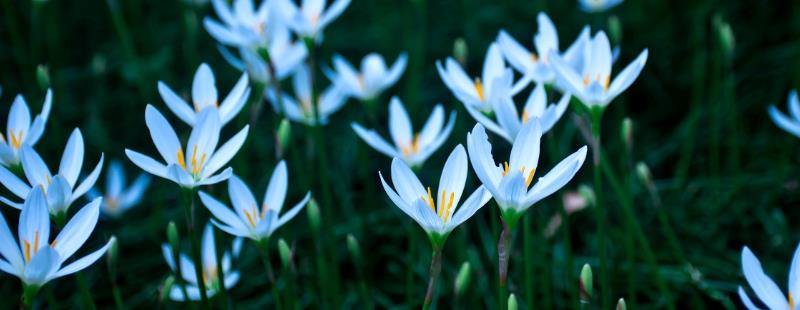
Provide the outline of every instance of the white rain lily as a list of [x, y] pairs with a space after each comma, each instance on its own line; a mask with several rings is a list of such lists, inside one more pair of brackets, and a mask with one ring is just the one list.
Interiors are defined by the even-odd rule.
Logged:
[[504, 76], [508, 71], [499, 46], [497, 43], [492, 43], [488, 48], [483, 67], [482, 75], [480, 78], [470, 79], [457, 61], [450, 57], [445, 60], [444, 67], [439, 60], [436, 64], [440, 76], [445, 84], [453, 93], [456, 98], [464, 104], [474, 108], [484, 113], [489, 113], [493, 110], [491, 102], [497, 98], [508, 97], [512, 96], [522, 88], [512, 89], [511, 85], [513, 76], [506, 78]]
[[474, 109], [468, 107], [467, 110], [471, 116], [488, 129], [497, 134], [509, 142], [513, 143], [522, 127], [532, 119], [538, 119], [540, 124], [542, 133], [548, 132], [557, 122], [565, 112], [569, 104], [570, 94], [564, 94], [557, 104], [549, 104], [548, 106], [546, 91], [543, 84], [537, 84], [527, 100], [521, 112], [518, 112], [515, 104], [512, 98], [508, 97], [497, 100], [494, 107], [496, 121]]
[[[217, 256], [215, 248], [216, 244], [212, 224], [207, 224], [204, 230], [202, 240], [202, 258], [202, 274], [205, 287], [206, 293], [209, 298], [215, 295], [220, 289], [219, 265], [217, 265]], [[201, 296], [196, 275], [194, 261], [186, 255], [180, 254], [180, 271], [177, 270], [172, 248], [167, 244], [162, 244], [162, 253], [170, 269], [174, 272], [186, 282], [185, 286], [187, 298], [192, 301], [200, 300]], [[231, 251], [225, 251], [221, 260], [225, 288], [233, 287], [238, 281], [240, 277], [240, 273], [232, 268], [232, 260], [238, 258], [242, 245], [242, 238], [235, 238], [231, 247]], [[176, 301], [185, 301], [183, 293], [183, 287], [179, 284], [174, 284], [169, 293], [170, 299]]]
[[582, 10], [586, 12], [593, 13], [599, 12], [606, 11], [622, 3], [624, 0], [577, 0]]
[[237, 58], [230, 51], [223, 47], [219, 47], [224, 58], [233, 66], [241, 71], [246, 71], [253, 80], [263, 83], [270, 83], [274, 81], [276, 76], [278, 80], [283, 80], [297, 70], [303, 63], [308, 55], [308, 51], [306, 45], [301, 41], [292, 39], [291, 34], [286, 26], [279, 26], [273, 30], [274, 34], [266, 49], [271, 64], [275, 71], [274, 77], [266, 60], [262, 58], [257, 50], [244, 48], [240, 48], [239, 51], [241, 58]]
[[311, 198], [310, 190], [302, 200], [282, 215], [279, 215], [284, 204], [288, 187], [288, 174], [285, 162], [281, 161], [276, 167], [272, 175], [261, 205], [259, 206], [252, 192], [242, 180], [234, 175], [228, 181], [229, 196], [233, 206], [233, 211], [221, 202], [204, 192], [199, 193], [202, 202], [217, 219], [212, 221], [218, 228], [234, 236], [249, 238], [256, 241], [266, 240], [280, 227], [285, 224], [298, 214]]
[[800, 101], [797, 92], [793, 90], [789, 94], [787, 101], [787, 105], [789, 110], [789, 115], [785, 114], [779, 111], [775, 105], [770, 105], [768, 112], [771, 118], [776, 125], [782, 129], [800, 138]]
[[293, 0], [279, 0], [279, 10], [284, 17], [285, 21], [298, 36], [306, 38], [314, 38], [318, 43], [321, 39], [323, 30], [334, 20], [341, 15], [350, 4], [351, 0], [335, 0], [326, 8], [326, 0], [302, 0], [301, 5], [298, 7]]
[[112, 161], [106, 175], [105, 190], [104, 194], [95, 188], [89, 191], [87, 196], [91, 199], [102, 198], [101, 210], [104, 215], [114, 217], [118, 217], [131, 208], [139, 203], [143, 197], [147, 188], [151, 181], [150, 175], [144, 173], [140, 174], [130, 186], [126, 188], [126, 179], [125, 172], [122, 165], [119, 161]]
[[583, 67], [580, 73], [571, 65], [555, 53], [551, 53], [551, 60], [557, 76], [566, 92], [571, 93], [579, 99], [587, 106], [596, 106], [605, 107], [616, 97], [624, 91], [636, 80], [647, 61], [648, 55], [647, 48], [611, 81], [611, 69], [613, 61], [613, 55], [606, 33], [601, 30], [585, 45]]
[[537, 169], [540, 149], [541, 128], [538, 120], [534, 119], [524, 125], [514, 141], [511, 151], [509, 160], [500, 165], [496, 163], [492, 155], [492, 148], [482, 124], [477, 124], [467, 138], [468, 148], [472, 166], [481, 182], [492, 195], [501, 209], [501, 214], [508, 225], [513, 228], [516, 222], [525, 211], [536, 203], [560, 189], [570, 181], [581, 167], [586, 157], [587, 147], [583, 147], [563, 160], [550, 171], [534, 183], [534, 176]]
[[[792, 310], [796, 309], [795, 296], [800, 296], [800, 261], [800, 246], [795, 250], [790, 267], [788, 281], [788, 299], [783, 293], [773, 280], [769, 276], [765, 274], [759, 261], [749, 248], [745, 246], [742, 251], [742, 267], [745, 278], [756, 295], [763, 303], [768, 308], [772, 310]], [[743, 303], [748, 309], [753, 310], [761, 309], [752, 302], [743, 288], [739, 285], [738, 293]]]
[[[295, 73], [292, 80], [295, 98], [285, 93], [279, 99], [272, 88], [266, 89], [265, 94], [275, 111], [283, 114], [292, 121], [303, 123], [310, 126], [316, 126], [314, 107], [312, 103], [312, 93], [310, 76], [308, 66], [301, 66]], [[318, 105], [319, 121], [320, 125], [324, 125], [328, 123], [329, 117], [340, 109], [346, 102], [347, 98], [345, 93], [338, 87], [334, 85], [329, 87], [318, 96]], [[282, 107], [283, 108], [279, 108], [279, 100]]]
[[379, 171], [379, 175], [384, 189], [395, 205], [420, 225], [426, 232], [435, 248], [441, 248], [449, 233], [459, 225], [468, 219], [491, 199], [489, 192], [482, 186], [477, 189], [459, 206], [469, 168], [467, 155], [462, 145], [458, 145], [450, 154], [442, 170], [437, 192], [432, 192], [430, 187], [425, 188], [410, 168], [399, 158], [393, 158], [391, 169], [391, 177], [394, 189], [388, 185]]
[[44, 132], [45, 126], [51, 109], [52, 101], [52, 91], [48, 89], [46, 94], [41, 113], [34, 118], [32, 123], [30, 110], [23, 96], [18, 94], [12, 103], [7, 121], [7, 133], [5, 137], [0, 133], [0, 165], [7, 167], [18, 166], [20, 163], [19, 151], [23, 145], [34, 146], [41, 137]]
[[523, 79], [516, 83], [517, 85], [531, 80], [537, 83], [544, 83], [549, 84], [554, 82], [555, 77], [549, 57], [550, 53], [553, 52], [562, 55], [566, 62], [576, 65], [583, 55], [583, 45], [589, 38], [589, 29], [587, 25], [576, 40], [563, 54], [560, 53], [558, 34], [555, 26], [549, 17], [544, 13], [539, 13], [537, 17], [538, 27], [538, 32], [533, 38], [535, 51], [531, 51], [526, 48], [506, 32], [501, 30], [497, 38], [497, 42], [503, 54], [510, 65], [523, 74]]
[[[69, 206], [76, 200], [88, 192], [94, 185], [98, 178], [103, 166], [104, 156], [102, 152], [98, 164], [80, 184], [77, 182], [83, 165], [84, 157], [84, 141], [80, 130], [76, 128], [70, 136], [64, 150], [57, 174], [53, 175], [39, 154], [30, 145], [23, 145], [20, 151], [22, 166], [27, 181], [24, 181], [5, 168], [0, 167], [0, 181], [8, 190], [19, 198], [26, 199], [33, 188], [41, 187], [46, 195], [46, 199], [50, 214], [59, 217], [66, 216]], [[0, 201], [18, 209], [22, 208], [23, 204], [14, 202], [4, 197], [0, 197]]]
[[325, 72], [331, 82], [338, 85], [347, 92], [348, 95], [363, 101], [367, 101], [375, 98], [398, 81], [406, 67], [407, 61], [407, 54], [401, 53], [391, 67], [387, 69], [387, 66], [382, 56], [375, 53], [371, 53], [364, 57], [361, 62], [360, 71], [357, 71], [349, 62], [339, 55], [333, 55], [333, 64], [335, 71], [327, 70]]
[[129, 149], [125, 150], [127, 157], [135, 164], [145, 171], [156, 176], [170, 180], [185, 188], [193, 188], [198, 186], [214, 184], [225, 180], [232, 175], [232, 168], [228, 167], [219, 173], [214, 174], [229, 162], [242, 146], [248, 134], [249, 126], [245, 127], [229, 140], [217, 149], [221, 125], [217, 109], [205, 109], [199, 114], [197, 123], [193, 128], [188, 141], [186, 151], [181, 147], [179, 139], [173, 128], [159, 111], [149, 103], [146, 108], [145, 119], [152, 140], [165, 163], [160, 162], [150, 157]]
[[61, 277], [83, 270], [96, 261], [104, 254], [113, 241], [107, 243], [99, 249], [64, 266], [65, 262], [85, 243], [95, 228], [99, 215], [100, 199], [96, 199], [85, 206], [75, 214], [54, 239], [50, 242], [50, 231], [51, 225], [45, 193], [37, 186], [30, 193], [20, 214], [18, 229], [19, 245], [15, 240], [4, 218], [0, 214], [0, 254], [4, 257], [0, 261], [0, 270], [13, 275], [22, 280], [25, 285], [37, 289], [52, 280]]
[[203, 22], [206, 29], [211, 36], [222, 44], [250, 49], [267, 46], [272, 34], [273, 30], [280, 21], [276, 17], [273, 12], [274, 1], [268, 0], [263, 0], [257, 8], [253, 5], [253, 0], [234, 0], [230, 6], [223, 0], [212, 0], [212, 4], [220, 22], [216, 21], [209, 17], [204, 18]]
[[158, 82], [158, 90], [169, 109], [180, 119], [191, 126], [195, 126], [200, 112], [207, 108], [217, 109], [223, 126], [233, 119], [241, 110], [247, 101], [251, 90], [248, 86], [248, 75], [244, 73], [225, 99], [220, 104], [218, 100], [218, 96], [215, 79], [212, 71], [208, 65], [204, 63], [200, 65], [195, 74], [192, 87], [192, 104], [190, 105], [174, 92], [171, 88], [161, 81]]
[[354, 122], [351, 127], [367, 144], [389, 157], [400, 158], [412, 167], [420, 167], [448, 138], [454, 126], [456, 118], [456, 111], [451, 111], [449, 121], [445, 125], [445, 112], [441, 104], [437, 104], [423, 127], [418, 133], [414, 133], [411, 120], [402, 103], [397, 97], [393, 97], [390, 102], [389, 109], [389, 130], [393, 144], [388, 143], [374, 130], [369, 130]]

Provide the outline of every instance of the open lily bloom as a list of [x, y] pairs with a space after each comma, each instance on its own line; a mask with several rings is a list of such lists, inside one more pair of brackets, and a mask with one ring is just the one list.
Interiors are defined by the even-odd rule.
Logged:
[[[285, 93], [283, 93], [280, 99], [281, 108], [279, 108], [279, 100], [273, 89], [269, 88], [265, 92], [267, 98], [276, 112], [281, 112], [288, 118], [293, 121], [303, 123], [310, 126], [317, 125], [314, 114], [314, 107], [312, 104], [312, 95], [311, 82], [308, 67], [303, 65], [295, 73], [292, 80], [292, 84], [294, 89], [294, 98]], [[345, 93], [338, 86], [334, 85], [329, 87], [318, 96], [318, 105], [319, 121], [320, 125], [324, 125], [328, 123], [329, 116], [338, 111], [346, 102], [347, 98]]]
[[[788, 299], [783, 293], [779, 287], [765, 274], [759, 261], [746, 245], [742, 251], [742, 267], [745, 278], [756, 295], [769, 309], [774, 310], [786, 309], [787, 310], [792, 310], [796, 309], [795, 296], [800, 296], [800, 269], [800, 246], [796, 249], [792, 259], [789, 275], [788, 290], [789, 292]], [[744, 305], [751, 310], [757, 310], [762, 308], [756, 306], [750, 299], [744, 289], [740, 286], [738, 289], [738, 293]]]
[[800, 101], [797, 92], [793, 90], [789, 94], [787, 101], [787, 105], [789, 110], [789, 115], [785, 114], [779, 111], [775, 105], [770, 105], [768, 112], [771, 118], [776, 125], [782, 129], [800, 138]]
[[393, 65], [388, 70], [384, 58], [378, 54], [372, 53], [365, 56], [361, 63], [360, 72], [356, 71], [352, 65], [339, 55], [334, 55], [333, 62], [335, 73], [327, 69], [325, 72], [331, 82], [338, 85], [351, 96], [363, 101], [373, 99], [378, 96], [381, 92], [390, 87], [398, 80], [405, 69], [407, 62], [407, 54], [401, 53]]
[[[55, 216], [65, 215], [70, 205], [90, 190], [97, 180], [102, 169], [104, 158], [102, 152], [98, 164], [80, 184], [77, 183], [83, 165], [84, 155], [84, 142], [80, 130], [76, 128], [71, 134], [64, 151], [57, 174], [53, 175], [39, 154], [30, 145], [23, 145], [20, 154], [22, 165], [27, 182], [22, 180], [6, 168], [0, 167], [0, 182], [12, 193], [23, 200], [28, 196], [32, 189], [40, 187], [44, 190], [50, 213]], [[0, 201], [20, 210], [24, 204], [14, 202], [4, 197], [0, 197]]]
[[[214, 296], [220, 289], [219, 267], [217, 264], [217, 258], [213, 228], [212, 224], [207, 224], [204, 230], [202, 240], [202, 274], [205, 286], [206, 293], [208, 297]], [[194, 301], [200, 300], [201, 296], [195, 271], [194, 261], [185, 254], [180, 254], [180, 271], [176, 271], [177, 267], [173, 255], [172, 248], [167, 244], [162, 244], [162, 253], [170, 269], [185, 281], [186, 295], [189, 300]], [[230, 251], [225, 251], [221, 260], [225, 288], [229, 288], [235, 285], [238, 281], [240, 277], [240, 273], [232, 269], [232, 260], [238, 258], [242, 245], [242, 238], [235, 238]], [[169, 293], [170, 299], [176, 301], [185, 301], [183, 291], [183, 287], [179, 284], [174, 284]]]
[[61, 266], [86, 242], [93, 231], [98, 220], [99, 214], [100, 199], [96, 199], [79, 210], [51, 242], [49, 238], [51, 225], [45, 193], [37, 185], [26, 200], [19, 219], [18, 231], [19, 245], [15, 240], [4, 218], [0, 214], [0, 254], [4, 257], [0, 261], [0, 270], [18, 277], [27, 286], [40, 287], [51, 280], [83, 270], [96, 261], [106, 252], [112, 242], [111, 240], [101, 248], [65, 266]]
[[497, 42], [506, 59], [510, 65], [523, 74], [523, 78], [515, 84], [522, 86], [531, 80], [537, 83], [544, 83], [549, 84], [554, 82], [555, 77], [549, 57], [551, 52], [559, 53], [566, 62], [576, 67], [582, 59], [583, 46], [589, 38], [589, 27], [585, 27], [579, 36], [562, 55], [560, 51], [558, 34], [554, 24], [545, 13], [539, 13], [537, 17], [538, 27], [538, 32], [533, 38], [535, 51], [531, 51], [526, 48], [506, 32], [501, 30], [497, 38]]
[[204, 18], [203, 22], [206, 29], [211, 36], [222, 44], [251, 49], [267, 46], [271, 36], [274, 24], [279, 22], [273, 12], [274, 1], [268, 0], [263, 0], [257, 8], [253, 5], [253, 0], [235, 0], [230, 7], [225, 0], [211, 0], [212, 4], [217, 15], [220, 19], [221, 23], [209, 17]]
[[560, 85], [565, 86], [565, 91], [573, 94], [587, 106], [607, 106], [611, 101], [625, 90], [637, 79], [647, 60], [648, 52], [646, 48], [639, 56], [617, 75], [612, 82], [611, 77], [611, 69], [613, 61], [613, 57], [608, 38], [604, 32], [600, 31], [585, 45], [583, 67], [580, 73], [571, 65], [555, 53], [551, 53], [551, 59], [554, 70], [561, 81]]
[[400, 158], [413, 167], [420, 167], [428, 157], [440, 147], [450, 135], [456, 120], [456, 111], [451, 111], [449, 120], [445, 126], [445, 113], [443, 108], [439, 103], [435, 106], [431, 115], [419, 133], [414, 134], [411, 121], [400, 99], [393, 97], [390, 102], [389, 111], [389, 131], [393, 141], [393, 145], [384, 140], [375, 130], [369, 130], [354, 122], [351, 127], [367, 144], [389, 157]]
[[228, 182], [229, 195], [234, 211], [204, 192], [199, 193], [201, 200], [217, 220], [211, 221], [222, 230], [234, 236], [245, 237], [258, 241], [267, 239], [279, 228], [298, 214], [311, 198], [310, 190], [302, 200], [283, 215], [279, 215], [284, 203], [288, 187], [288, 174], [285, 162], [281, 160], [273, 173], [262, 203], [259, 207], [253, 194], [244, 182], [236, 176], [232, 176]]
[[177, 135], [172, 127], [160, 112], [154, 106], [147, 104], [145, 118], [152, 140], [165, 163], [161, 163], [150, 157], [129, 149], [125, 150], [127, 157], [135, 164], [145, 171], [156, 176], [170, 180], [185, 188], [193, 188], [197, 186], [213, 184], [223, 181], [232, 175], [232, 168], [228, 167], [219, 173], [214, 174], [229, 162], [242, 146], [248, 134], [249, 126], [246, 126], [217, 150], [221, 126], [217, 109], [205, 109], [199, 114], [197, 123], [193, 128], [188, 141], [186, 151], [181, 146]]
[[[466, 74], [457, 61], [452, 58], [446, 58], [444, 67], [438, 60], [436, 64], [439, 74], [445, 84], [453, 93], [456, 98], [464, 104], [485, 113], [490, 113], [492, 109], [491, 101], [498, 97], [509, 97], [514, 95], [514, 92], [508, 92], [512, 89], [510, 79], [503, 78], [507, 68], [498, 43], [492, 43], [488, 49], [483, 68], [482, 76], [473, 80]], [[504, 82], [509, 85], [499, 85]]]
[[303, 37], [314, 38], [318, 43], [321, 38], [321, 33], [330, 23], [343, 13], [345, 9], [349, 6], [351, 0], [335, 0], [326, 8], [326, 0], [302, 0], [300, 7], [295, 4], [293, 0], [279, 0], [279, 10], [286, 22], [298, 36]]
[[570, 181], [581, 167], [586, 157], [587, 147], [583, 147], [560, 162], [549, 172], [534, 183], [534, 176], [537, 169], [540, 149], [541, 130], [539, 120], [533, 119], [524, 125], [514, 141], [509, 160], [501, 165], [496, 164], [491, 152], [491, 146], [483, 126], [477, 123], [467, 138], [470, 158], [474, 170], [485, 187], [492, 195], [501, 209], [501, 214], [508, 225], [512, 227], [523, 213], [534, 204], [560, 189]]
[[179, 118], [191, 126], [194, 126], [197, 122], [198, 116], [201, 111], [207, 108], [217, 109], [222, 125], [224, 125], [234, 118], [241, 110], [244, 106], [249, 96], [250, 90], [248, 86], [248, 74], [243, 74], [226, 98], [219, 105], [215, 79], [213, 73], [209, 66], [203, 62], [199, 67], [195, 74], [192, 88], [192, 103], [191, 105], [186, 102], [164, 83], [160, 81], [158, 83], [158, 89], [162, 98], [165, 102], [170, 110]]
[[399, 158], [393, 158], [391, 169], [391, 177], [394, 189], [388, 185], [379, 171], [384, 190], [395, 205], [419, 224], [427, 233], [434, 247], [441, 247], [449, 234], [456, 227], [468, 219], [491, 199], [489, 192], [482, 186], [475, 190], [464, 202], [459, 208], [459, 202], [462, 196], [469, 166], [466, 152], [462, 145], [458, 145], [451, 153], [446, 162], [442, 171], [437, 192], [432, 192], [430, 187], [425, 188], [410, 168]]
[[591, 13], [600, 12], [608, 10], [622, 3], [624, 0], [578, 0], [579, 5], [583, 11]]
[[279, 24], [273, 29], [271, 38], [266, 47], [270, 59], [275, 70], [275, 78], [270, 71], [267, 62], [260, 56], [256, 50], [243, 47], [239, 49], [240, 57], [235, 56], [227, 49], [220, 45], [220, 51], [227, 62], [239, 70], [247, 72], [253, 80], [263, 83], [271, 83], [274, 79], [281, 80], [287, 77], [300, 67], [305, 60], [308, 54], [307, 48], [304, 42], [292, 39], [290, 31], [285, 25]]
[[22, 145], [34, 146], [42, 136], [51, 109], [52, 101], [52, 91], [48, 89], [44, 102], [41, 113], [34, 118], [32, 123], [30, 110], [23, 96], [17, 95], [10, 109], [7, 121], [7, 133], [5, 138], [0, 133], [0, 165], [7, 167], [19, 165], [20, 161], [19, 154]]
[[151, 181], [150, 175], [144, 173], [140, 174], [132, 184], [126, 188], [126, 178], [124, 169], [119, 161], [112, 161], [106, 174], [105, 193], [101, 193], [97, 188], [92, 188], [87, 195], [90, 199], [102, 198], [101, 210], [103, 214], [112, 217], [118, 217], [131, 208], [139, 203]]
[[518, 112], [515, 104], [511, 97], [500, 98], [496, 101], [494, 106], [496, 121], [481, 113], [473, 109], [467, 108], [471, 116], [488, 129], [497, 134], [506, 140], [513, 143], [521, 128], [531, 119], [538, 119], [543, 134], [551, 129], [561, 117], [567, 109], [571, 95], [567, 94], [563, 95], [557, 104], [547, 104], [547, 100], [546, 91], [543, 84], [539, 83], [534, 89], [527, 100], [521, 112]]

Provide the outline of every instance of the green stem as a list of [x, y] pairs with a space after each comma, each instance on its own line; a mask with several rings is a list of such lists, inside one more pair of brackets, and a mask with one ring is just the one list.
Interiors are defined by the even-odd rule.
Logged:
[[429, 279], [428, 286], [423, 305], [423, 309], [427, 310], [431, 307], [436, 288], [437, 282], [441, 269], [441, 265], [442, 255], [441, 250], [438, 246], [434, 246], [433, 251], [429, 273]]
[[192, 260], [194, 261], [195, 271], [195, 275], [198, 282], [198, 289], [200, 293], [201, 301], [204, 308], [208, 308], [210, 307], [206, 290], [206, 285], [203, 273], [203, 262], [200, 253], [199, 237], [198, 236], [195, 227], [195, 202], [196, 188], [184, 189], [184, 207], [187, 226], [187, 230], [191, 245]]
[[407, 225], [407, 229], [408, 249], [406, 255], [406, 297], [408, 309], [412, 308], [416, 286], [414, 282], [414, 268], [416, 260], [416, 252], [417, 242], [413, 230], [417, 228], [412, 225]]
[[271, 284], [271, 292], [274, 300], [275, 308], [279, 310], [282, 309], [282, 306], [279, 289], [278, 290], [276, 278], [273, 271], [270, 258], [269, 244], [268, 239], [264, 239], [257, 242], [257, 246], [261, 255], [262, 262], [266, 271], [268, 279]]
[[28, 285], [23, 283], [23, 293], [21, 299], [21, 308], [26, 309], [31, 309], [32, 305], [34, 302], [40, 288], [39, 286], [33, 285]]
[[183, 296], [183, 301], [189, 302], [189, 300], [186, 286], [187, 282], [185, 280], [183, 276], [181, 259], [180, 258], [180, 251], [178, 247], [172, 247], [172, 251], [173, 259], [176, 265], [175, 276], [177, 285], [179, 286]]
[[594, 170], [593, 168], [594, 180], [594, 190], [596, 197], [596, 203], [594, 208], [598, 231], [597, 237], [599, 246], [601, 305], [602, 309], [610, 309], [611, 305], [611, 289], [608, 276], [608, 270], [606, 252], [606, 221], [605, 216], [606, 212], [603, 198], [601, 160], [601, 124], [603, 107], [595, 106], [591, 108], [591, 124]]
[[[222, 258], [225, 253], [225, 247], [219, 249], [216, 244], [214, 246], [216, 253], [217, 280], [219, 287], [219, 301], [221, 309], [227, 309], [231, 308], [231, 301], [228, 296], [227, 289], [225, 286], [225, 277], [224, 268], [222, 268]], [[219, 231], [215, 229], [212, 233], [217, 234], [215, 240], [219, 240], [220, 235]]]
[[501, 223], [503, 228], [500, 234], [497, 247], [498, 255], [498, 309], [507, 309], [508, 295], [508, 268], [511, 250], [511, 246], [510, 244], [512, 231], [507, 223], [501, 218]]
[[120, 310], [124, 310], [126, 308], [125, 307], [122, 295], [120, 290], [118, 286], [115, 281], [113, 282], [112, 283], [112, 292], [116, 308], [116, 309]]
[[76, 279], [80, 290], [81, 298], [83, 304], [83, 308], [91, 310], [96, 309], [96, 307], [91, 293], [86, 282], [86, 280], [82, 272], [78, 272], [76, 275]]
[[534, 237], [531, 232], [531, 216], [524, 216], [522, 226], [523, 224], [523, 252], [524, 260], [523, 258], [524, 267], [525, 299], [529, 304], [529, 306], [534, 307], [534, 276], [534, 267], [537, 263], [538, 255], [534, 255], [532, 247]]

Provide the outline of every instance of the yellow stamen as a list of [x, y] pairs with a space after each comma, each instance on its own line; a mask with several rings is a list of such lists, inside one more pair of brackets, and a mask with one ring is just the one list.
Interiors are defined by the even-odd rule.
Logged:
[[419, 151], [419, 147], [420, 135], [416, 134], [410, 145], [406, 147], [401, 147], [402, 154], [407, 157], [408, 156], [413, 154], [417, 154]]
[[588, 86], [591, 81], [588, 75], [585, 75], [583, 78], [583, 84], [584, 86]]
[[177, 163], [185, 170], [186, 170], [185, 156], [183, 151], [182, 148], [179, 148], [176, 155], [177, 159]]
[[502, 176], [506, 176], [507, 175], [509, 170], [509, 166], [508, 162], [504, 162], [504, 170], [502, 174]]
[[483, 85], [480, 78], [476, 78], [474, 84], [476, 91], [480, 101], [484, 101], [485, 99], [484, 94], [484, 90]]
[[443, 216], [444, 209], [443, 206], [445, 203], [445, 191], [442, 191], [441, 195], [440, 204], [437, 212], [439, 217], [442, 218]]
[[33, 250], [35, 256], [35, 252], [38, 250], [39, 246], [39, 232], [37, 231], [35, 232], [34, 241], [34, 245]]
[[9, 139], [11, 142], [11, 146], [15, 149], [19, 149], [21, 146], [23, 136], [23, 132], [21, 129], [18, 134], [14, 134], [14, 130], [13, 129], [9, 131]]
[[534, 167], [529, 173], [525, 180], [526, 188], [529, 187], [533, 179], [534, 174], [536, 169]]
[[529, 116], [526, 109], [523, 109], [521, 118], [522, 124], [526, 124], [529, 119]]
[[23, 251], [24, 259], [26, 263], [30, 261], [31, 256], [30, 251], [30, 243], [26, 240], [24, 241], [23, 242]]
[[196, 143], [193, 148], [193, 150], [191, 158], [191, 165], [192, 171], [191, 171], [193, 175], [198, 175], [202, 169], [203, 166], [206, 158], [206, 154], [204, 152], [201, 156], [199, 163], [198, 164], [197, 157], [197, 152], [198, 146]]
[[255, 226], [254, 218], [253, 220], [254, 215], [250, 215], [252, 214], [248, 211], [249, 210], [243, 209], [244, 214], [245, 212], [246, 218], [248, 222], [251, 226], [251, 227], [255, 228], [256, 224]]
[[795, 309], [795, 304], [794, 299], [791, 293], [788, 294], [788, 298], [789, 308], [791, 309]]
[[55, 248], [57, 244], [57, 239], [54, 239], [50, 245], [51, 248]]
[[426, 199], [423, 195], [422, 199], [426, 201], [431, 209], [435, 212], [436, 210], [432, 195], [430, 187], [428, 187], [427, 190], [427, 197]]
[[263, 220], [265, 217], [267, 213], [268, 209], [268, 206], [265, 202], [262, 207], [262, 211], [260, 217]]
[[604, 89], [605, 90], [607, 91], [609, 86], [610, 78], [611, 77], [607, 75], [602, 78], [602, 79], [599, 78], [597, 79], [603, 82], [601, 83]]
[[454, 201], [454, 192], [450, 192], [449, 202], [448, 202], [446, 210], [445, 209], [444, 214], [443, 221], [446, 223], [448, 220], [450, 215], [450, 211], [453, 205]]
[[530, 56], [533, 63], [536, 63], [538, 60], [538, 58], [535, 53], [530, 53]]

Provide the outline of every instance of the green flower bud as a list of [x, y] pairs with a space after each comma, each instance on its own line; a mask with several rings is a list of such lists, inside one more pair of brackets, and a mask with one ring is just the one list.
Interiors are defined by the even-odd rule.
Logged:
[[508, 298], [508, 303], [507, 301], [508, 308], [506, 309], [511, 310], [517, 310], [518, 308], [518, 304], [515, 294], [511, 293]]
[[638, 162], [635, 167], [637, 175], [641, 182], [647, 186], [651, 185], [653, 181], [652, 179], [652, 175], [648, 166], [643, 162]]
[[278, 240], [278, 247], [279, 255], [280, 257], [284, 268], [289, 268], [291, 264], [291, 257], [292, 255], [291, 250], [287, 242], [282, 238]]
[[116, 279], [117, 263], [119, 249], [118, 251], [118, 243], [116, 237], [112, 236], [110, 239], [110, 245], [107, 254], [107, 261], [109, 276], [112, 279]]
[[723, 53], [724, 57], [729, 57], [733, 54], [735, 47], [735, 37], [729, 23], [725, 22], [720, 16], [715, 16], [713, 23], [715, 28], [716, 35]]
[[277, 139], [279, 146], [281, 150], [285, 150], [288, 146], [291, 140], [291, 126], [288, 120], [284, 118], [280, 123], [277, 130]]
[[37, 66], [36, 73], [36, 77], [38, 85], [42, 91], [46, 91], [50, 86], [50, 82], [49, 71], [47, 67], [48, 66], [42, 65], [41, 64]]
[[582, 303], [589, 303], [592, 297], [593, 293], [593, 277], [591, 267], [587, 264], [585, 264], [582, 269], [580, 275], [580, 297]]
[[168, 242], [174, 251], [178, 251], [180, 243], [179, 240], [179, 236], [177, 227], [174, 222], [170, 221], [167, 227], [167, 236]]
[[312, 231], [316, 232], [320, 232], [321, 221], [321, 217], [319, 207], [315, 199], [312, 198], [309, 202], [306, 208], [308, 218], [310, 227], [311, 227]]
[[453, 50], [453, 54], [455, 58], [462, 66], [466, 64], [468, 55], [468, 47], [466, 41], [462, 38], [458, 38], [454, 41]]
[[162, 287], [159, 294], [159, 299], [160, 301], [164, 301], [168, 297], [173, 285], [175, 284], [175, 280], [174, 276], [168, 276], [163, 283]]
[[607, 25], [608, 23], [608, 29], [609, 39], [614, 43], [619, 44], [622, 40], [622, 24], [619, 19], [616, 15], [613, 15], [608, 18]]
[[352, 234], [348, 234], [347, 237], [347, 246], [350, 253], [353, 258], [356, 262], [357, 263], [361, 261], [361, 251], [360, 246], [358, 241]]
[[630, 150], [633, 146], [633, 125], [631, 119], [627, 117], [625, 117], [622, 122], [620, 130], [621, 138], [625, 143]]
[[616, 306], [616, 310], [626, 310], [627, 308], [624, 298], [620, 298]]
[[471, 281], [471, 273], [472, 275], [471, 268], [469, 262], [464, 262], [461, 266], [459, 270], [455, 279], [454, 286], [455, 296], [461, 296], [465, 293], [469, 286]]

